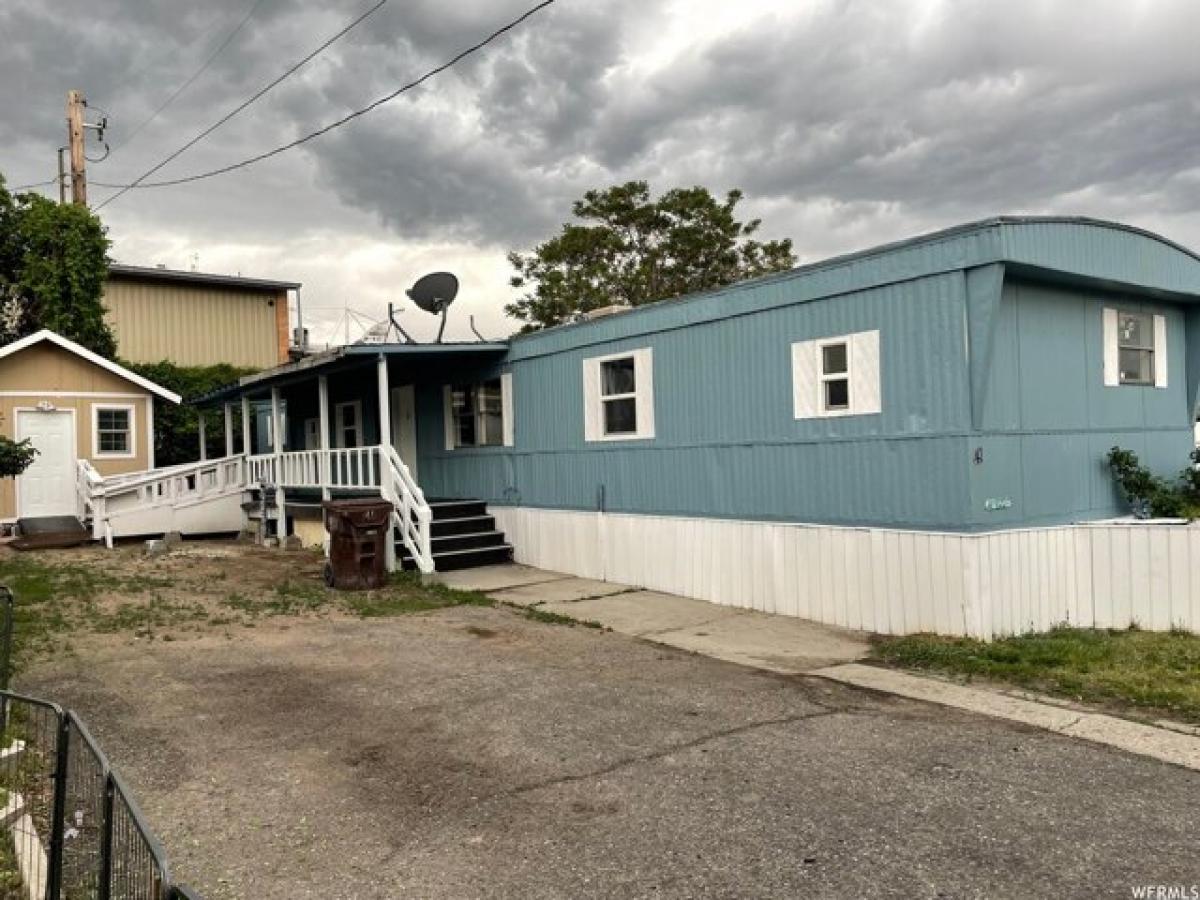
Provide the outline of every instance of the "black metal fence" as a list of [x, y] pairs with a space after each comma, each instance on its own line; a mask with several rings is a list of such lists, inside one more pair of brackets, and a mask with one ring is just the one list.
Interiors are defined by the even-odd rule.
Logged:
[[53, 703], [8, 691], [13, 613], [12, 594], [0, 585], [0, 674], [5, 689], [0, 689], [0, 900], [199, 900], [198, 896], [172, 881], [164, 852], [130, 793], [78, 716]]

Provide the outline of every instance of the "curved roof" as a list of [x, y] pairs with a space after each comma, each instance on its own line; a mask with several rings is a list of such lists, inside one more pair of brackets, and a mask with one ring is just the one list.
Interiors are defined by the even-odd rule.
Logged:
[[635, 308], [627, 312], [587, 322], [561, 326], [513, 338], [511, 358], [520, 358], [733, 316], [769, 308], [824, 298], [922, 277], [1000, 263], [1015, 271], [1112, 289], [1157, 295], [1184, 302], [1200, 302], [1200, 254], [1142, 228], [1084, 217], [1032, 216], [1003, 216], [965, 224], [809, 264], [781, 273]]

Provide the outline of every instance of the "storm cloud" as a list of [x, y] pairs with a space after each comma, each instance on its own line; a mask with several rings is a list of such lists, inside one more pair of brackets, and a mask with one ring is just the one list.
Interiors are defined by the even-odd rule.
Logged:
[[[203, 268], [304, 280], [309, 322], [331, 327], [343, 305], [376, 314], [425, 268], [453, 268], [464, 277], [463, 306], [494, 334], [513, 329], [499, 310], [508, 297], [504, 251], [532, 246], [569, 218], [571, 201], [588, 188], [644, 177], [657, 189], [694, 184], [746, 191], [745, 214], [763, 217], [766, 237], [791, 236], [802, 259], [812, 259], [959, 222], [1013, 211], [1077, 214], [1124, 220], [1200, 246], [1200, 59], [1192, 48], [1200, 27], [1200, 6], [1190, 0], [1091, 0], [1083, 17], [1077, 4], [995, 0], [775, 3], [657, 2], [561, 0], [480, 55], [345, 128], [251, 169], [191, 186], [131, 192], [102, 211], [120, 259], [182, 266], [197, 252]], [[135, 177], [371, 5], [368, 1], [262, 0], [245, 27], [195, 83], [130, 141], [128, 135], [189, 76], [247, 12], [248, 0], [202, 4], [130, 0], [0, 1], [0, 168], [12, 184], [45, 180], [53, 175], [65, 90], [79, 88], [110, 117], [111, 158], [90, 168], [94, 181], [120, 183]], [[390, 3], [312, 64], [160, 173], [167, 178], [223, 165], [280, 144], [364, 105], [454, 54], [526, 8], [524, 2]]]

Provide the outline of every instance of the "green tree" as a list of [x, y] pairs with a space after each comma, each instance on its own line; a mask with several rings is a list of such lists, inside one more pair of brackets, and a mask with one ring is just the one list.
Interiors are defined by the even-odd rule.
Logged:
[[510, 285], [527, 292], [505, 308], [508, 314], [524, 322], [526, 332], [568, 321], [580, 313], [614, 304], [639, 305], [717, 287], [736, 281], [789, 269], [797, 263], [790, 239], [762, 242], [752, 238], [762, 224], [758, 219], [742, 223], [735, 214], [743, 193], [733, 189], [720, 202], [704, 187], [676, 188], [653, 200], [647, 182], [633, 181], [606, 189], [589, 191], [573, 205], [573, 214], [587, 224], [565, 223], [560, 233], [526, 253], [511, 252], [507, 258], [516, 271]]
[[0, 175], [0, 341], [8, 342], [46, 327], [106, 357], [114, 357], [116, 349], [115, 339], [106, 322], [101, 298], [108, 265], [107, 252], [110, 245], [100, 220], [87, 207], [55, 203], [37, 194], [9, 194]]

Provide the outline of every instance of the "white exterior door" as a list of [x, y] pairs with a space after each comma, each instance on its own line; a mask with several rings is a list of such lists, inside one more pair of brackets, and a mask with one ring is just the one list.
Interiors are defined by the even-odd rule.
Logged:
[[408, 467], [414, 479], [417, 480], [417, 454], [415, 392], [413, 384], [391, 389], [391, 414], [392, 444]]
[[75, 490], [76, 444], [75, 415], [69, 411], [39, 411], [23, 410], [16, 413], [16, 434], [18, 440], [31, 439], [33, 446], [39, 451], [32, 463], [17, 479], [18, 517], [77, 515], [77, 505]]

